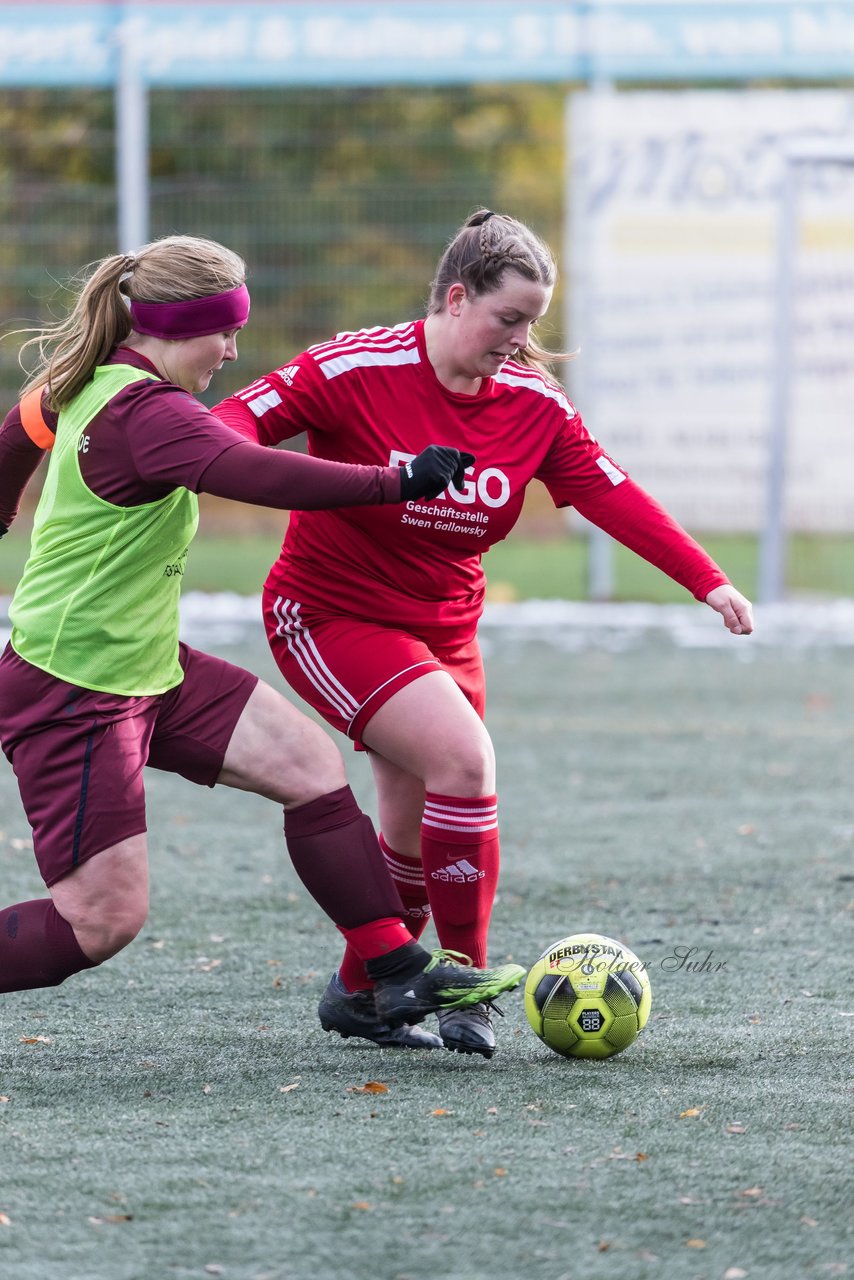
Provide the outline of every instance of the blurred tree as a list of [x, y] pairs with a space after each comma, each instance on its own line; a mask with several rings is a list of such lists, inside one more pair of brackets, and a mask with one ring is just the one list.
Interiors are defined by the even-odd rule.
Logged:
[[[254, 308], [237, 369], [224, 370], [215, 390], [218, 396], [308, 345], [344, 328], [396, 322], [421, 313], [440, 249], [469, 212], [481, 204], [515, 213], [557, 246], [562, 214], [564, 89], [555, 85], [466, 85], [434, 87], [226, 90], [154, 89], [150, 95], [151, 236], [186, 231], [218, 238], [243, 254], [249, 266]], [[0, 212], [8, 232], [0, 248], [0, 317], [3, 329], [62, 313], [69, 297], [63, 287], [80, 266], [115, 249], [113, 96], [109, 90], [6, 90], [0, 93]], [[21, 381], [13, 338], [0, 344], [0, 386], [7, 404]]]

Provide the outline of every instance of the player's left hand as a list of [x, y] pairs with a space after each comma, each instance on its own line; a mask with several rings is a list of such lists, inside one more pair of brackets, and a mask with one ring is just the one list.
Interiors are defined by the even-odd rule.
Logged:
[[721, 614], [725, 625], [733, 635], [750, 635], [754, 628], [751, 602], [731, 585], [727, 584], [716, 588], [706, 596], [705, 601], [712, 609]]
[[453, 447], [431, 444], [409, 462], [400, 467], [401, 491], [401, 501], [421, 498], [432, 500], [452, 483], [459, 489], [465, 482], [465, 470], [475, 462], [474, 455], [460, 451]]

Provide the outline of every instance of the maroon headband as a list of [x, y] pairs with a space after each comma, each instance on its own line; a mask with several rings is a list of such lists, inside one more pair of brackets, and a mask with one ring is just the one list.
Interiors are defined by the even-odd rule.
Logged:
[[248, 320], [250, 304], [249, 292], [244, 284], [230, 291], [187, 301], [150, 303], [131, 299], [130, 311], [133, 328], [136, 332], [162, 339], [185, 339], [224, 332], [243, 327]]

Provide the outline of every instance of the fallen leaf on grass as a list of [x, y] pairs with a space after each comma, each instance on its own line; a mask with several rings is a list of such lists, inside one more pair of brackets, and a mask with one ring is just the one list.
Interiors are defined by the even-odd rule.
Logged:
[[434, 1116], [441, 1117], [452, 1115], [455, 1113], [450, 1110], [443, 1108], [438, 1108], [433, 1110], [430, 1114]]
[[640, 1162], [646, 1161], [649, 1158], [647, 1154], [643, 1152], [637, 1152], [634, 1157], [635, 1161]]
[[746, 1132], [746, 1126], [740, 1122], [733, 1122], [726, 1125], [724, 1131], [729, 1134], [742, 1134]]
[[685, 1195], [679, 1197], [679, 1203], [687, 1205], [695, 1205], [701, 1203], [701, 1201], [694, 1197]]
[[817, 1220], [807, 1216], [803, 1216], [798, 1220], [803, 1224], [812, 1228], [816, 1227], [818, 1224]]
[[725, 1271], [723, 1280], [743, 1280], [749, 1273], [740, 1267], [730, 1267]]
[[700, 1116], [705, 1108], [705, 1105], [698, 1107], [691, 1107], [679, 1113], [679, 1118], [692, 1118]]
[[19, 1043], [28, 1044], [50, 1044], [53, 1042], [49, 1037], [42, 1035], [31, 1037], [24, 1036], [19, 1038]]
[[0, 1226], [11, 1226], [11, 1220], [5, 1212], [0, 1212]]
[[278, 1091], [284, 1093], [294, 1090], [299, 1087], [301, 1078], [297, 1077], [294, 1081], [287, 1085], [283, 1086], [279, 1086]]
[[604, 1252], [608, 1250], [611, 1246], [611, 1242], [603, 1240], [600, 1240], [597, 1246], [597, 1252]]
[[205, 1095], [209, 1095], [212, 1091], [212, 1086], [209, 1084], [204, 1084], [202, 1087], [202, 1091]]
[[118, 1215], [88, 1216], [87, 1220], [89, 1224], [98, 1226], [106, 1224], [118, 1224], [134, 1220], [132, 1214], [120, 1214]]
[[373, 1207], [371, 1203], [366, 1201], [358, 1201], [352, 1203], [351, 1208], [361, 1211], [372, 1211]]
[[495, 1177], [503, 1177], [507, 1176], [508, 1170], [502, 1167], [496, 1167], [493, 1172]]
[[691, 1238], [686, 1241], [686, 1247], [696, 1249], [703, 1249], [706, 1247], [706, 1243], [703, 1239], [695, 1238]]
[[763, 1188], [756, 1186], [750, 1188], [741, 1190], [738, 1194], [742, 1197], [752, 1198], [761, 1197], [764, 1193]]
[[389, 1092], [389, 1088], [386, 1084], [376, 1081], [368, 1081], [362, 1086], [350, 1086], [347, 1091], [359, 1094], [383, 1094]]
[[10, 1100], [10, 1096], [6, 1095], [0, 1095], [0, 1104], [8, 1103]]

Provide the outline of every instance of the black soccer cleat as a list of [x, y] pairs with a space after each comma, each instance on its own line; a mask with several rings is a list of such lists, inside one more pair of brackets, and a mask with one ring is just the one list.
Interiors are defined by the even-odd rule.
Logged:
[[496, 1047], [496, 1041], [492, 1018], [492, 1012], [500, 1012], [496, 1006], [479, 1003], [471, 1007], [460, 1009], [440, 1010], [437, 1015], [440, 1034], [445, 1048], [451, 1051], [466, 1054], [476, 1054], [488, 1059], [492, 1058]]
[[419, 1049], [443, 1048], [443, 1040], [420, 1027], [403, 1024], [392, 1027], [378, 1016], [372, 990], [347, 991], [336, 972], [332, 977], [319, 1003], [318, 1012], [323, 1031], [336, 1031], [345, 1039], [352, 1037], [364, 1039], [383, 1047]]
[[419, 1022], [430, 1013], [451, 1009], [461, 1009], [492, 1000], [503, 992], [516, 987], [526, 977], [526, 970], [517, 964], [506, 964], [495, 969], [480, 969], [472, 967], [469, 958], [456, 952], [439, 949], [434, 951], [422, 970], [409, 978], [390, 977], [378, 980], [374, 992], [377, 1015], [392, 1027]]

